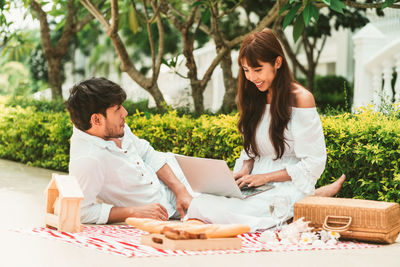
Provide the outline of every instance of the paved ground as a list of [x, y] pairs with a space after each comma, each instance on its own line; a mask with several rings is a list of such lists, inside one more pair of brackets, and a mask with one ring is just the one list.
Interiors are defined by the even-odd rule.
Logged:
[[375, 249], [346, 250], [338, 251], [319, 251], [276, 253], [267, 252], [251, 254], [204, 256], [188, 256], [132, 259], [111, 255], [80, 247], [34, 236], [9, 231], [10, 228], [30, 228], [44, 225], [44, 190], [50, 179], [52, 171], [30, 167], [10, 161], [0, 160], [0, 267], [17, 266], [45, 267], [50, 266], [70, 266], [75, 267], [86, 266], [161, 266], [165, 267], [172, 266], [176, 267], [219, 266], [233, 267], [238, 266], [291, 266], [319, 266], [330, 267], [360, 266], [364, 267], [371, 266], [400, 266], [400, 242], [395, 244]]

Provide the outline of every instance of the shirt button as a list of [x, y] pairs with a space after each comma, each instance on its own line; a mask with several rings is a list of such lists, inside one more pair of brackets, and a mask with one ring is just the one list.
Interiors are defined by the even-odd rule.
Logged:
[[150, 183], [151, 184], [153, 184], [152, 180]]
[[144, 176], [143, 172], [141, 175], [142, 176]]
[[137, 165], [139, 165], [139, 162], [137, 162]]
[[127, 150], [125, 150], [124, 153], [127, 153]]

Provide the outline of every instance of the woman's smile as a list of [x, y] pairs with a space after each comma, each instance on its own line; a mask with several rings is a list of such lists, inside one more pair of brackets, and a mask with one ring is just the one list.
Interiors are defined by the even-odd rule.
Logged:
[[264, 83], [265, 82], [252, 82], [259, 88], [261, 88]]

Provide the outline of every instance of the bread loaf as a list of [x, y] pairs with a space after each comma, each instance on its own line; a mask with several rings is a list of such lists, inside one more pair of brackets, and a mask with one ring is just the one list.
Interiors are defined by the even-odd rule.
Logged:
[[181, 230], [193, 234], [205, 234], [207, 238], [218, 238], [233, 237], [250, 231], [250, 227], [246, 225], [240, 224], [196, 224], [185, 222], [182, 223], [180, 222], [160, 221], [151, 219], [135, 218], [127, 218], [126, 223], [133, 226], [150, 233], [162, 233], [163, 227], [169, 227], [175, 230]]
[[130, 217], [125, 220], [126, 223], [137, 228], [150, 233], [157, 233], [161, 234], [162, 231], [165, 226], [173, 228], [181, 223], [179, 222], [163, 221], [145, 218], [136, 218]]

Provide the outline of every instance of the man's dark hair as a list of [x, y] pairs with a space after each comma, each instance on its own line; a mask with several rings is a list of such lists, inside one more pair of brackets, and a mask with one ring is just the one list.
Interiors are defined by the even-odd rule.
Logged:
[[92, 114], [99, 113], [106, 117], [106, 109], [115, 105], [120, 105], [126, 100], [126, 92], [117, 84], [104, 78], [94, 78], [96, 77], [83, 81], [78, 84], [74, 85], [70, 91], [70, 95], [66, 103], [66, 106], [69, 112], [72, 123], [80, 130], [85, 131], [91, 128], [91, 122], [90, 122]]

